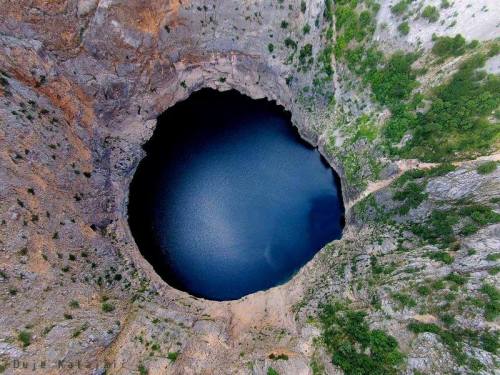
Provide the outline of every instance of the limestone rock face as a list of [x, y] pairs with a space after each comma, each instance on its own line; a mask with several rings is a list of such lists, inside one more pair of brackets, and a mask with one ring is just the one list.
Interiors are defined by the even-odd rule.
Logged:
[[[389, 227], [377, 232], [370, 224], [348, 220], [343, 239], [324, 248], [289, 283], [230, 302], [204, 301], [172, 288], [159, 278], [138, 251], [127, 224], [128, 185], [144, 153], [141, 147], [153, 133], [158, 114], [205, 86], [221, 90], [235, 89], [251, 97], [272, 99], [287, 109], [302, 137], [325, 153], [326, 136], [331, 133], [338, 134], [336, 145], [342, 147], [342, 134], [332, 127], [339, 114], [322, 94], [309, 94], [317, 73], [316, 68], [299, 70], [297, 59], [301, 48], [309, 46], [315, 56], [325, 48], [325, 1], [159, 0], [0, 0], [0, 240], [0, 369], [16, 374], [15, 363], [63, 374], [129, 374], [149, 370], [149, 374], [265, 374], [271, 366], [281, 374], [312, 374], [311, 362], [319, 362], [327, 374], [341, 373], [317, 342], [320, 331], [309, 319], [317, 313], [318, 305], [334, 297], [348, 299], [361, 307], [369, 306], [371, 291], [355, 287], [356, 280], [370, 273], [370, 255], [383, 255], [400, 270], [387, 276], [386, 285], [396, 289], [407, 286], [403, 269], [417, 269], [410, 282], [448, 274], [452, 267], [428, 259], [426, 248], [407, 232], [399, 236]], [[417, 312], [394, 307], [389, 289], [380, 287], [381, 310], [370, 315], [370, 324], [387, 329], [409, 353], [408, 369], [433, 372], [459, 370], [434, 335], [414, 336], [403, 329]], [[460, 166], [455, 172], [430, 180], [426, 188], [430, 199], [409, 216], [421, 220], [438, 204], [464, 199], [487, 203], [498, 196], [499, 174], [477, 175], [475, 163]], [[478, 291], [482, 279], [494, 284], [499, 278], [487, 272], [497, 264], [484, 258], [498, 249], [498, 225], [490, 225], [467, 237], [455, 255], [454, 272], [471, 273], [470, 293]], [[352, 85], [345, 66], [331, 57], [335, 77], [323, 89], [333, 95], [346, 116], [360, 116], [366, 108], [374, 108], [367, 92]], [[387, 42], [386, 50], [413, 49], [419, 41], [395, 35], [389, 10], [392, 1], [382, 1], [378, 22], [390, 25], [375, 34]], [[498, 13], [495, 1], [487, 1], [490, 12], [477, 13], [477, 25], [485, 24], [473, 27], [461, 14], [457, 26], [465, 34], [470, 27], [471, 37], [490, 39], [498, 34], [491, 21]], [[328, 155], [329, 162], [341, 175], [346, 206], [364, 190], [348, 185], [342, 160]], [[427, 49], [433, 30], [453, 34], [445, 25], [434, 25], [431, 30], [421, 23], [418, 36]], [[484, 371], [494, 372], [496, 356], [483, 352], [476, 355], [484, 366]], [[388, 160], [380, 176], [390, 181], [401, 171], [397, 164]], [[379, 188], [376, 199], [396, 207], [387, 184]], [[471, 319], [463, 326], [494, 327], [494, 323]], [[273, 360], [271, 354], [286, 354], [289, 360]], [[380, 108], [380, 122], [389, 115]], [[410, 252], [397, 251], [402, 242]], [[460, 10], [466, 3], [456, 0]]]

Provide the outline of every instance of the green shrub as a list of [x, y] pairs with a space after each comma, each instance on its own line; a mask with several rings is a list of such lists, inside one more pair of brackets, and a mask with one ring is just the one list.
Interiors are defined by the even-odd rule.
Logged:
[[490, 332], [484, 332], [480, 337], [481, 343], [481, 347], [485, 350], [491, 353], [495, 354], [498, 352], [499, 344], [499, 335], [498, 331], [494, 331]]
[[465, 206], [459, 209], [459, 214], [463, 216], [469, 217], [471, 219], [476, 223], [483, 226], [488, 224], [492, 224], [500, 222], [500, 214], [497, 213], [490, 208], [486, 206], [479, 204], [470, 204], [472, 205]]
[[499, 54], [500, 54], [500, 43], [497, 41], [492, 44], [487, 55], [489, 57], [493, 57]]
[[[433, 210], [430, 216], [423, 225], [415, 225], [410, 228], [412, 232], [430, 243], [443, 247], [449, 247], [455, 240], [455, 236], [453, 230], [453, 226], [458, 223], [460, 217], [452, 210], [445, 211], [437, 210]], [[440, 255], [434, 255], [434, 257], [441, 258], [446, 262], [446, 260], [453, 261], [442, 254]], [[441, 260], [440, 258], [435, 260]]]
[[271, 367], [270, 366], [267, 370], [267, 375], [279, 375], [279, 374], [276, 370]]
[[172, 362], [175, 362], [178, 358], [178, 357], [180, 354], [180, 352], [178, 351], [174, 352], [170, 352], [167, 354], [167, 358]]
[[417, 334], [427, 332], [428, 332], [436, 334], [442, 333], [440, 327], [433, 323], [412, 322], [408, 324], [407, 328], [411, 331]]
[[451, 5], [448, 0], [441, 0], [441, 5], [439, 6], [443, 9], [446, 9], [450, 7]]
[[287, 355], [283, 353], [276, 355], [273, 354], [275, 353], [271, 353], [268, 357], [273, 360], [287, 360], [289, 359], [288, 355]]
[[285, 29], [288, 28], [289, 24], [287, 21], [283, 20], [281, 23], [281, 28]]
[[493, 285], [484, 283], [480, 290], [483, 293], [490, 299], [484, 306], [486, 320], [491, 321], [495, 320], [499, 314], [500, 310], [500, 290]]
[[414, 307], [416, 306], [416, 302], [410, 295], [402, 293], [397, 292], [392, 294], [392, 298], [397, 301], [403, 306], [408, 307]]
[[288, 37], [287, 37], [284, 42], [286, 47], [289, 48], [291, 48], [295, 50], [297, 49], [297, 43], [292, 39]]
[[433, 282], [432, 285], [431, 285], [434, 290], [440, 290], [445, 288], [445, 284], [443, 280], [437, 280]]
[[140, 375], [146, 375], [148, 374], [148, 370], [143, 364], [139, 364], [138, 369]]
[[274, 50], [274, 45], [271, 43], [269, 43], [268, 46], [268, 50], [271, 54]]
[[405, 21], [398, 25], [398, 31], [403, 35], [408, 35], [410, 31], [410, 29], [409, 25], [407, 21]]
[[455, 317], [453, 315], [446, 313], [442, 313], [444, 314], [440, 314], [440, 320], [447, 326], [448, 326], [452, 325], [455, 321]]
[[402, 0], [393, 6], [391, 6], [391, 12], [396, 15], [401, 15], [406, 12], [410, 3], [411, 3], [411, 0]]
[[411, 208], [415, 208], [419, 206], [423, 201], [427, 199], [428, 195], [425, 191], [424, 187], [414, 182], [408, 182], [402, 190], [396, 191], [394, 195], [394, 199], [398, 201], [402, 201], [405, 203], [399, 209], [399, 214], [404, 214], [408, 213]]
[[500, 259], [500, 253], [491, 253], [487, 255], [486, 260], [491, 261], [498, 261], [496, 260]]
[[18, 336], [19, 342], [20, 340], [23, 345], [23, 347], [26, 347], [30, 345], [31, 343], [31, 338], [32, 336], [30, 332], [25, 330], [20, 332], [19, 332]]
[[425, 176], [430, 177], [436, 177], [440, 176], [445, 175], [456, 170], [457, 167], [452, 164], [448, 163], [445, 163], [438, 166], [432, 168], [425, 171]]
[[424, 296], [428, 296], [431, 292], [431, 288], [425, 285], [421, 285], [417, 287], [417, 291], [420, 295]]
[[468, 278], [459, 274], [455, 273], [449, 273], [444, 279], [444, 280], [449, 281], [461, 286], [465, 284], [467, 282]]
[[304, 68], [306, 68], [312, 64], [312, 45], [310, 44], [306, 44], [300, 49], [299, 54], [299, 61], [300, 65]]
[[411, 66], [418, 56], [413, 53], [407, 53], [397, 52], [392, 55], [383, 68], [367, 75], [368, 79], [375, 97], [381, 104], [389, 105], [391, 107], [398, 105], [400, 101], [408, 99], [413, 89], [417, 87], [416, 75]]
[[332, 22], [333, 18], [333, 0], [325, 0], [325, 4], [324, 17], [330, 22]]
[[103, 302], [101, 306], [103, 312], [111, 312], [115, 310], [115, 306], [112, 304], [108, 302]]
[[440, 261], [446, 264], [450, 264], [453, 263], [454, 258], [444, 251], [440, 251], [431, 253], [428, 254], [429, 258], [430, 258], [437, 261]]
[[432, 49], [432, 53], [440, 57], [459, 56], [465, 53], [466, 47], [466, 40], [462, 35], [458, 34], [454, 37], [450, 37], [446, 36], [440, 37], [433, 37], [434, 43]]
[[300, 9], [301, 7], [301, 12], [304, 13], [306, 12], [306, 8], [307, 6], [305, 1], [303, 0], [301, 2]]
[[439, 11], [435, 6], [431, 6], [429, 5], [425, 7], [422, 12], [422, 17], [426, 19], [431, 23], [436, 22], [439, 18]]
[[494, 172], [497, 168], [497, 162], [495, 161], [490, 161], [483, 163], [477, 167], [477, 172], [480, 174], [488, 174]]
[[72, 300], [71, 302], [70, 300], [69, 306], [72, 308], [79, 308], [80, 306], [78, 301], [76, 300]]
[[398, 343], [393, 337], [380, 330], [371, 330], [365, 320], [365, 312], [351, 310], [346, 305], [336, 302], [322, 306], [320, 317], [322, 332], [322, 341], [328, 351], [332, 356], [332, 363], [341, 368], [346, 375], [355, 374], [397, 374], [399, 365], [403, 364], [404, 356], [398, 349]]

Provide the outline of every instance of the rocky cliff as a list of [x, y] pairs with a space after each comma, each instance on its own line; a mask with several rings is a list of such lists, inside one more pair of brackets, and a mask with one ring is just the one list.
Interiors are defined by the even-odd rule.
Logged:
[[[267, 374], [405, 373], [409, 374], [490, 373], [497, 371], [498, 329], [499, 187], [498, 152], [499, 59], [498, 32], [499, 7], [494, 0], [467, 1], [279, 0], [256, 1], [120, 0], [0, 1], [0, 317], [0, 373], [25, 373], [35, 368], [42, 373], [109, 374]], [[141, 146], [152, 134], [159, 114], [204, 86], [224, 90], [232, 88], [254, 98], [266, 97], [285, 107], [303, 138], [319, 148], [342, 178], [348, 220], [342, 239], [325, 247], [289, 283], [230, 302], [214, 302], [197, 299], [167, 286], [141, 256], [128, 229], [126, 208], [129, 183], [143, 154]]]

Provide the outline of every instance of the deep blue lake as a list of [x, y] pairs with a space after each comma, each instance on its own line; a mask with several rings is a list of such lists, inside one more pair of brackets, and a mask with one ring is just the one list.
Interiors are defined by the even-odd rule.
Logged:
[[131, 184], [129, 200], [129, 221], [132, 233], [141, 252], [162, 278], [174, 287], [196, 296], [214, 300], [233, 300], [256, 291], [263, 290], [287, 281], [326, 244], [341, 237], [344, 212], [337, 177], [321, 158], [318, 151], [306, 145], [291, 124], [290, 116], [279, 107], [265, 100], [253, 100], [234, 91], [222, 93], [205, 89], [191, 95], [186, 101], [177, 104], [159, 117], [157, 127], [151, 139], [144, 147], [148, 155], [141, 161]]

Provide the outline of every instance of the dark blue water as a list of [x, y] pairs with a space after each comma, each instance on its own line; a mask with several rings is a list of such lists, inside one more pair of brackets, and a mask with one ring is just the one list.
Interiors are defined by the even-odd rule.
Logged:
[[141, 252], [157, 271], [170, 285], [196, 296], [214, 300], [229, 300], [285, 282], [318, 251], [327, 243], [340, 237], [343, 223], [343, 207], [333, 171], [323, 163], [318, 152], [308, 147], [301, 141], [291, 123], [288, 115], [278, 107], [264, 100], [253, 100], [234, 91], [221, 93], [211, 90], [201, 90], [161, 115], [153, 137], [146, 145], [147, 156], [140, 164], [130, 188], [129, 219], [132, 232]]

